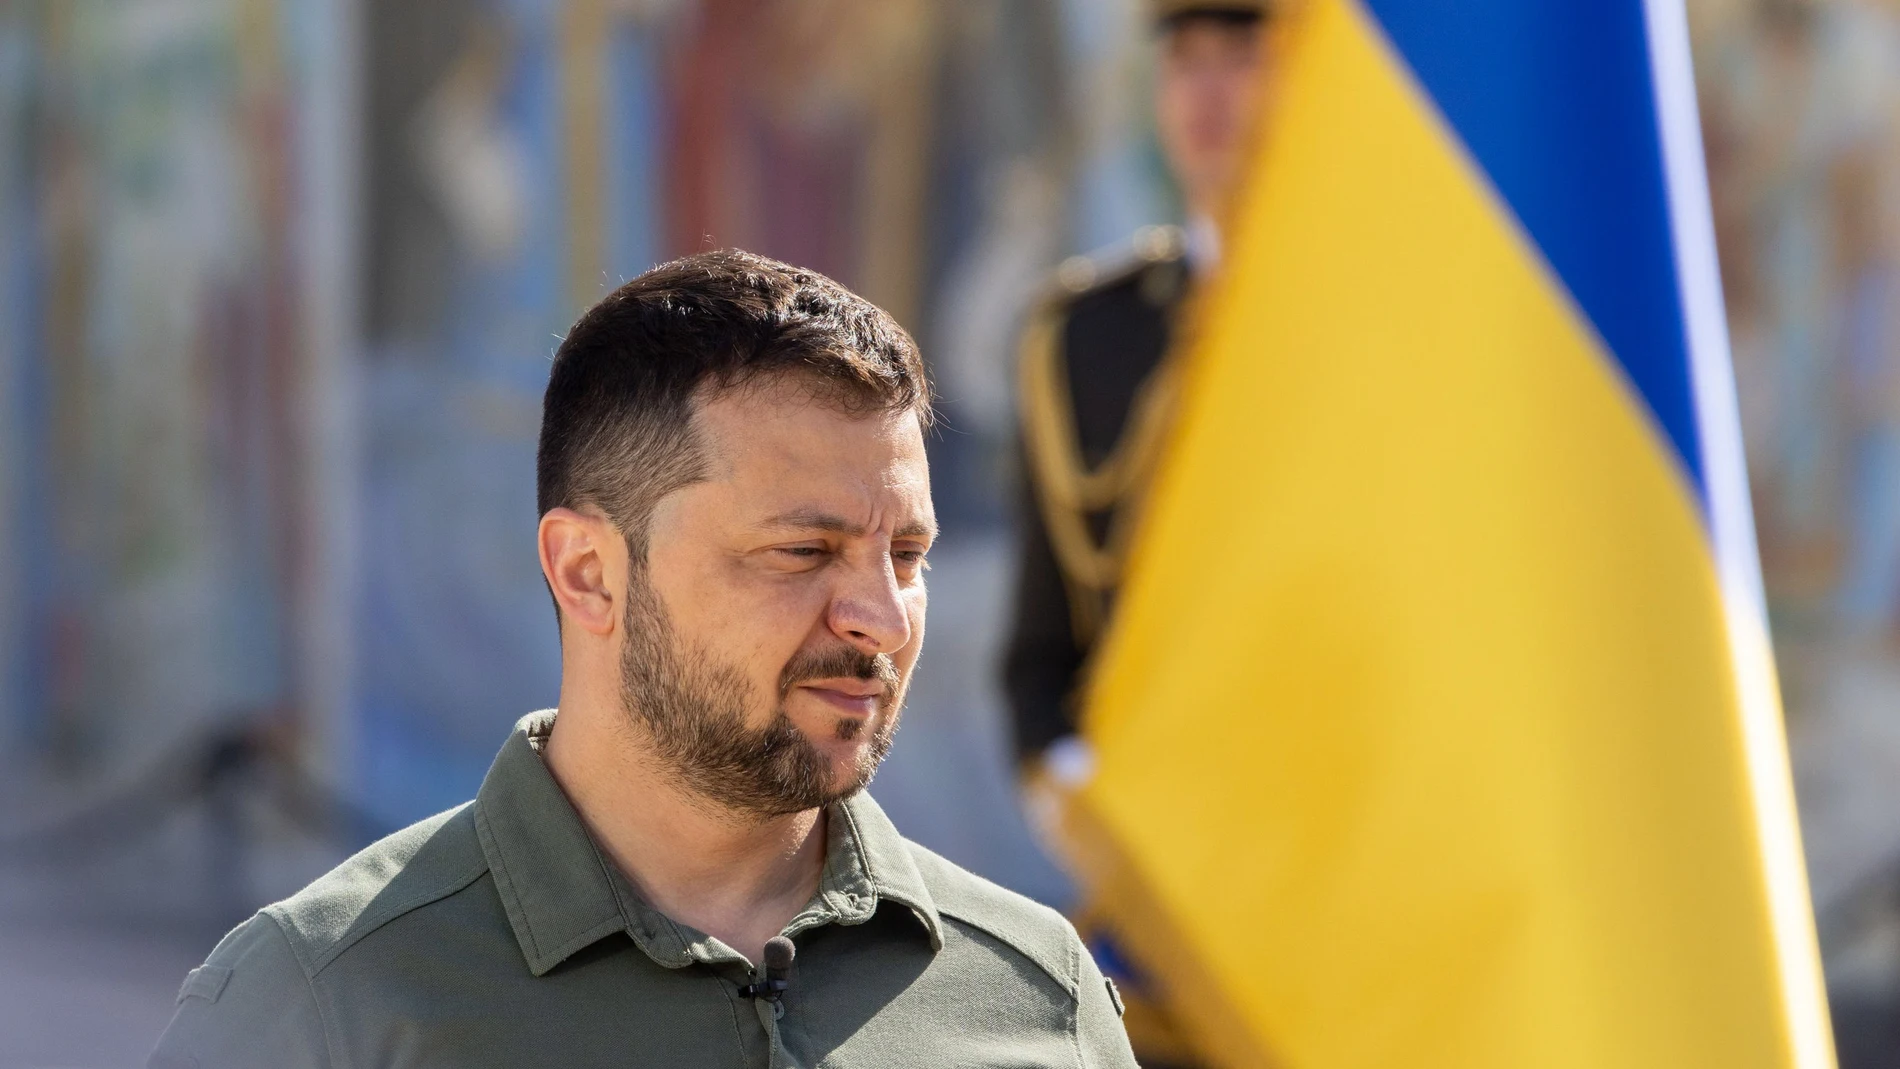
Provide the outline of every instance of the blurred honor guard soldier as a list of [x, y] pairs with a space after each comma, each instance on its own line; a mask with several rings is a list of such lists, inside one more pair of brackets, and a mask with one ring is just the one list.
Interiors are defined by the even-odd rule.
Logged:
[[[1187, 210], [1187, 227], [1148, 227], [1137, 233], [1128, 248], [1065, 262], [1025, 329], [1021, 355], [1021, 408], [1026, 488], [1014, 620], [1004, 659], [1005, 686], [1032, 810], [1043, 809], [1048, 792], [1085, 777], [1090, 759], [1076, 736], [1078, 684], [1111, 608], [1138, 507], [1170, 415], [1173, 375], [1170, 348], [1195, 281], [1216, 265], [1220, 238], [1217, 224], [1234, 192], [1251, 145], [1262, 95], [1267, 0], [1162, 0], [1151, 8], [1157, 31], [1156, 115], [1159, 139]], [[1164, 1027], [1132, 1002], [1128, 1026], [1144, 1056], [1180, 1057]]]
[[1133, 1066], [1116, 996], [1065, 919], [905, 841], [863, 789], [890, 746], [925, 628], [925, 559], [936, 530], [922, 435], [931, 413], [922, 362], [911, 338], [886, 314], [824, 277], [747, 253], [701, 253], [636, 277], [582, 317], [556, 352], [545, 400], [538, 473], [540, 562], [559, 616], [563, 666], [558, 708], [520, 721], [472, 802], [394, 834], [234, 930], [187, 979], [151, 1064], [162, 1067], [790, 1066]]
[[1020, 582], [1005, 671], [1019, 759], [1032, 767], [1075, 732], [1074, 692], [1084, 663], [1106, 620], [1138, 502], [1167, 420], [1172, 366], [1165, 357], [1194, 279], [1212, 268], [1220, 252], [1217, 225], [1245, 161], [1258, 106], [1265, 0], [1176, 0], [1155, 5], [1160, 42], [1156, 108], [1160, 139], [1189, 215], [1187, 227], [1144, 227], [1123, 251], [1065, 261], [1025, 330], [1021, 362], [1021, 406], [1029, 501], [1025, 504]]

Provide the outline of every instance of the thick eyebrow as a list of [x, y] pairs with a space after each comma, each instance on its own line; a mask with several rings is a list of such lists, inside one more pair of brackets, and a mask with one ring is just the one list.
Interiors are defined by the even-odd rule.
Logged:
[[[838, 515], [814, 510], [797, 510], [766, 519], [755, 526], [760, 529], [779, 530], [824, 531], [854, 537], [862, 536], [865, 532], [863, 526], [851, 522]], [[934, 540], [939, 530], [933, 521], [916, 521], [898, 528], [893, 534], [893, 538], [913, 538], [922, 537]]]

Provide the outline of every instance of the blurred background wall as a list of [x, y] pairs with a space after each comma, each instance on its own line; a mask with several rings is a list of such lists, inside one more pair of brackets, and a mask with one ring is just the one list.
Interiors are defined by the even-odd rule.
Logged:
[[1844, 1064], [1900, 1064], [1900, 1033], [1892, 1009], [1900, 988], [1900, 705], [1900, 290], [1900, 26], [1894, 4], [1866, 0], [1705, 0], [1691, 5], [1711, 185], [1761, 550], [1791, 738], [1813, 891]]
[[[1007, 574], [1014, 334], [1025, 303], [1052, 265], [1177, 214], [1146, 116], [1147, 32], [1132, 0], [7, 0], [0, 2], [0, 1064], [135, 1064], [168, 1015], [175, 983], [222, 929], [384, 831], [469, 797], [513, 719], [555, 700], [557, 639], [533, 552], [533, 449], [548, 358], [577, 311], [656, 261], [709, 246], [739, 245], [826, 271], [893, 311], [920, 339], [941, 393], [945, 427], [930, 444], [946, 538], [933, 559], [933, 627], [903, 735], [875, 790], [908, 834], [989, 876], [1059, 905], [1070, 893], [1018, 817], [991, 676]], [[1878, 0], [1693, 0], [1706, 136], [1760, 529], [1824, 948], [1848, 1065], [1900, 1043], [1900, 743], [1900, 14]]]

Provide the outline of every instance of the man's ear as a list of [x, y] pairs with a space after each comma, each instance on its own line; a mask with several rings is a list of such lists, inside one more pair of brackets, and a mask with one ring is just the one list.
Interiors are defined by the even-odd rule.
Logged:
[[615, 590], [624, 589], [627, 567], [625, 541], [605, 516], [557, 507], [542, 515], [538, 529], [538, 548], [543, 574], [566, 620], [586, 632], [602, 636], [612, 633], [624, 606], [617, 606]]

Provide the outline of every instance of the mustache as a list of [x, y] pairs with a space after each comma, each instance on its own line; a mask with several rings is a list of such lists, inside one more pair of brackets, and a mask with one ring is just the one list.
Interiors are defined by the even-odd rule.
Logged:
[[848, 678], [879, 681], [887, 694], [895, 691], [899, 681], [898, 673], [890, 656], [886, 654], [869, 655], [846, 645], [827, 650], [796, 655], [786, 666], [781, 675], [779, 690], [782, 696], [793, 686], [809, 680]]

